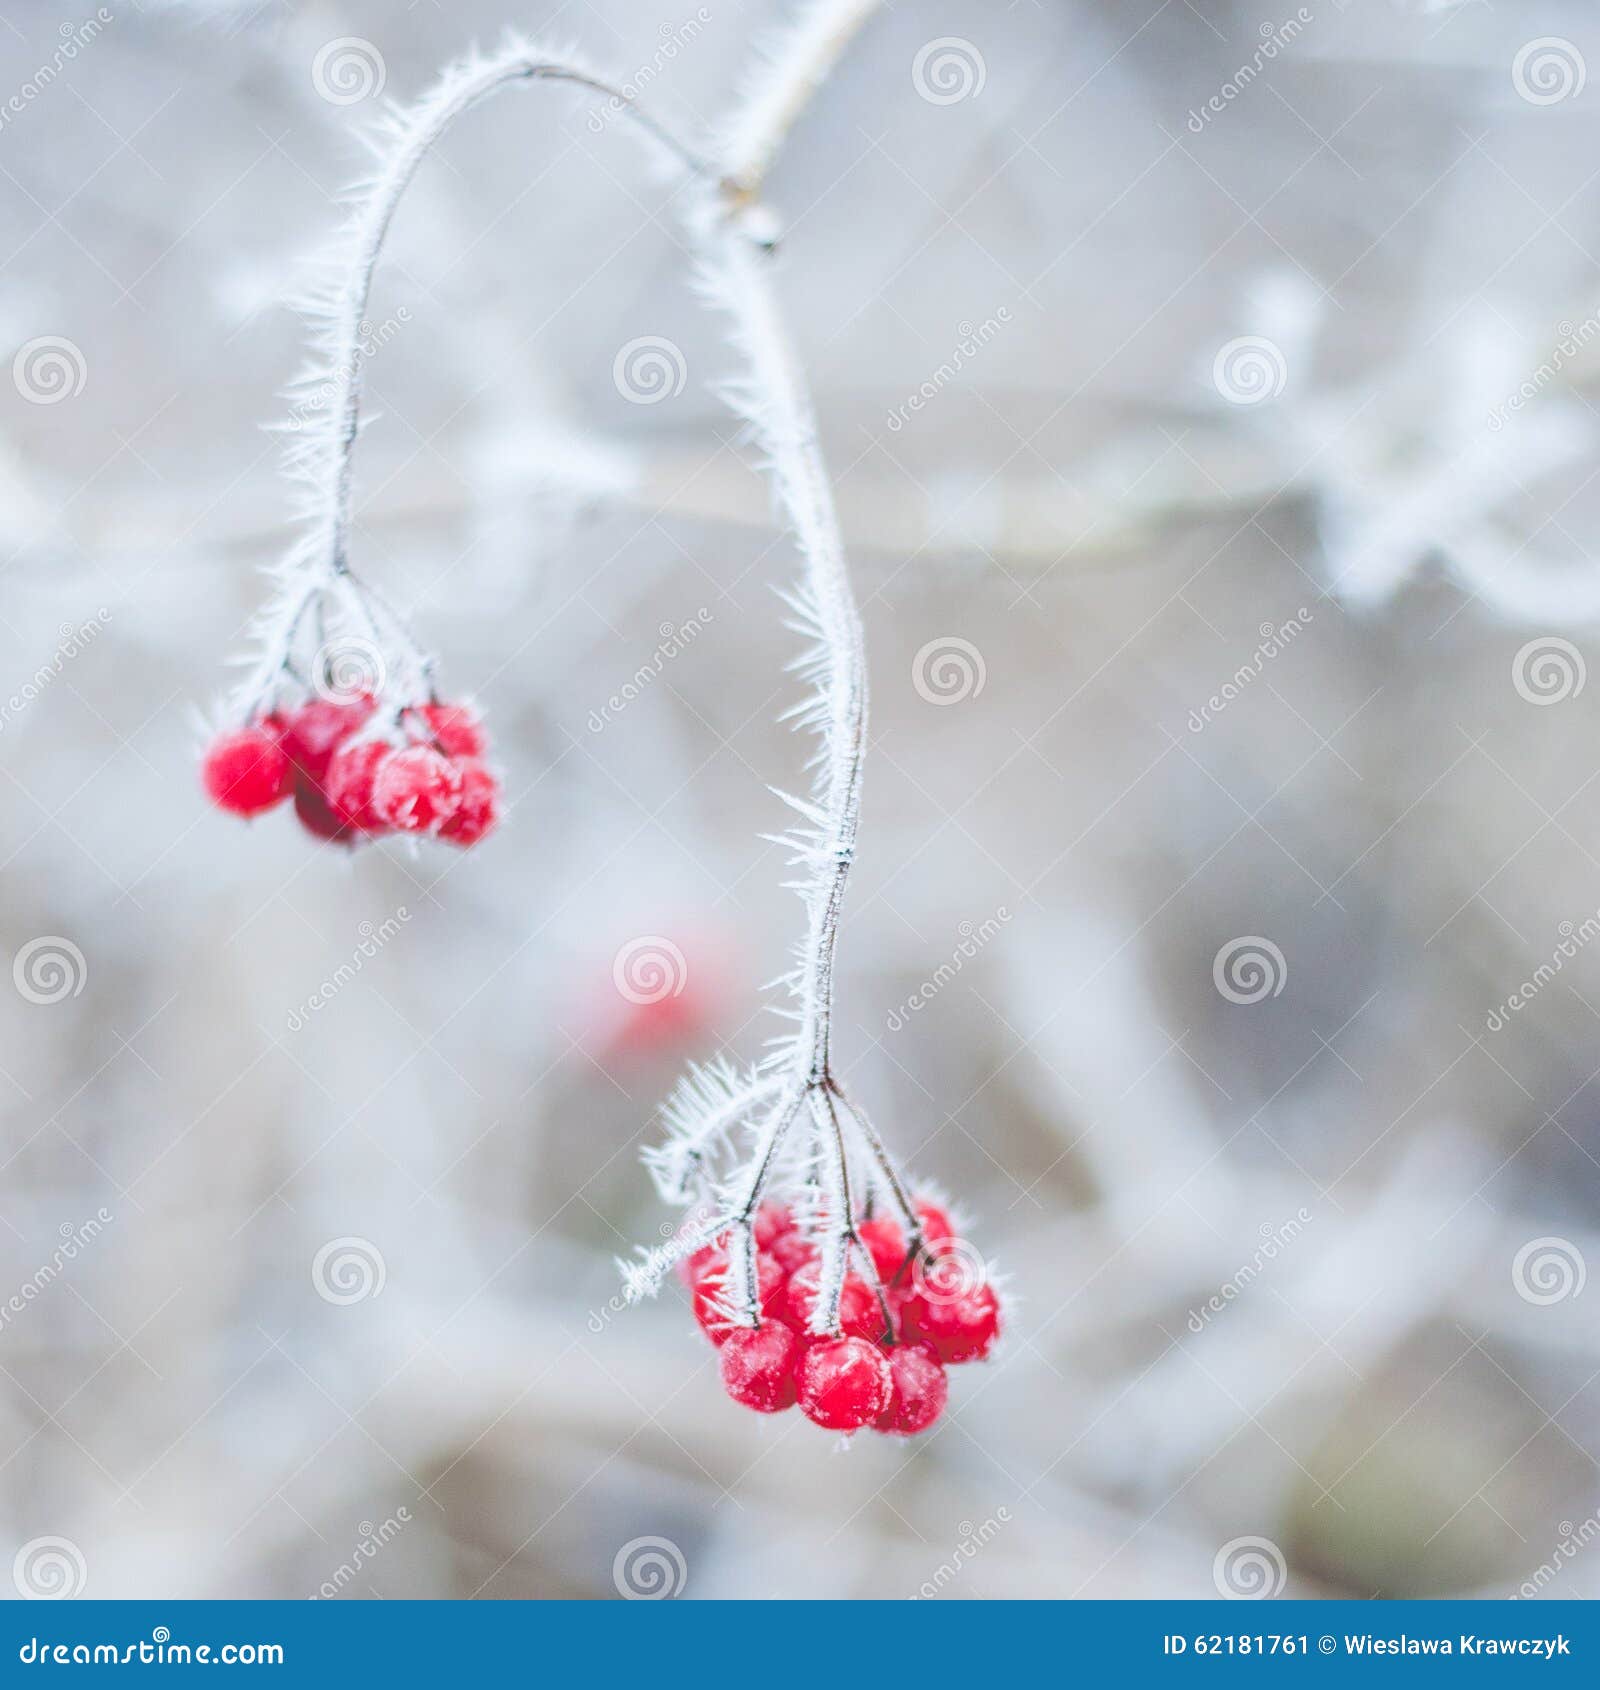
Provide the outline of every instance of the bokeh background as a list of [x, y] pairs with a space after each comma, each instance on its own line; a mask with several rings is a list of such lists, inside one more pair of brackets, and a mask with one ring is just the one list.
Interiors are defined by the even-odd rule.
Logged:
[[[687, 133], [712, 132], [780, 3], [83, 5], [10, 4], [0, 22], [0, 129], [0, 717], [0, 1294], [0, 1551], [17, 1594], [402, 1597], [841, 1596], [1591, 1595], [1599, 1587], [1600, 1297], [1600, 947], [1599, 616], [1600, 32], [1591, 6], [1027, 0], [1005, 7], [893, 0], [864, 28], [773, 169], [784, 294], [812, 374], [864, 610], [875, 699], [861, 853], [843, 937], [837, 1053], [901, 1160], [955, 1196], [1008, 1291], [1009, 1331], [993, 1362], [957, 1373], [947, 1421], [913, 1446], [746, 1414], [727, 1403], [680, 1292], [621, 1313], [614, 1258], [672, 1225], [636, 1159], [686, 1058], [761, 1049], [762, 994], [796, 928], [768, 786], [798, 780], [778, 586], [796, 565], [716, 385], [736, 371], [720, 325], [693, 296], [675, 192], [592, 102], [549, 88], [503, 95], [453, 132], [404, 202], [378, 282], [355, 557], [488, 716], [514, 803], [500, 834], [471, 854], [317, 848], [281, 813], [246, 828], [201, 804], [194, 755], [291, 526], [271, 423], [304, 344], [290, 301], [332, 232], [381, 99], [415, 97], [445, 59], [512, 26], [582, 47]], [[660, 1004], [619, 995], [614, 960], [643, 938], [684, 962]], [[641, 402], [617, 360], [636, 341], [667, 342], [668, 382]]]

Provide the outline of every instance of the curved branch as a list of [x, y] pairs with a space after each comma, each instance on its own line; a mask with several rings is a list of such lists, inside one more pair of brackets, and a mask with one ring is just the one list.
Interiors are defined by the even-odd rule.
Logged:
[[840, 909], [856, 846], [868, 702], [863, 635], [808, 390], [778, 310], [770, 279], [771, 257], [741, 234], [738, 224], [724, 218], [710, 232], [710, 286], [730, 315], [751, 373], [732, 395], [768, 455], [778, 494], [800, 547], [807, 569], [802, 595], [792, 601], [799, 628], [814, 640], [801, 664], [817, 691], [791, 715], [820, 734], [822, 770], [817, 804], [796, 804], [813, 829], [790, 839], [796, 861], [811, 871], [801, 888], [810, 916], [808, 942], [794, 986], [800, 1023], [797, 1045], [813, 1081], [828, 1074], [834, 959]]
[[883, 0], [819, 0], [764, 52], [747, 85], [738, 114], [727, 127], [721, 152], [727, 176], [741, 194], [756, 197], [780, 147], [813, 96], [857, 32]]
[[[626, 1269], [630, 1297], [654, 1289], [674, 1261], [715, 1237], [726, 1236], [729, 1260], [725, 1301], [729, 1318], [759, 1324], [754, 1213], [780, 1165], [814, 1169], [821, 1180], [815, 1223], [823, 1244], [815, 1329], [839, 1332], [841, 1291], [852, 1249], [860, 1253], [847, 1131], [866, 1170], [867, 1193], [881, 1185], [907, 1227], [912, 1252], [921, 1238], [916, 1214], [876, 1132], [842, 1098], [832, 1077], [830, 1039], [838, 925], [857, 840], [868, 703], [863, 634], [809, 392], [772, 288], [772, 250], [754, 197], [767, 165], [809, 94], [878, 0], [819, 0], [793, 33], [765, 91], [748, 102], [724, 171], [702, 158], [641, 111], [623, 91], [587, 70], [518, 44], [448, 70], [429, 97], [397, 118], [378, 173], [356, 208], [343, 267], [322, 307], [332, 368], [322, 372], [331, 414], [297, 463], [313, 491], [312, 526], [295, 551], [256, 687], [269, 693], [292, 667], [292, 646], [309, 606], [345, 598], [357, 626], [381, 646], [386, 630], [404, 643], [407, 695], [432, 672], [389, 614], [350, 571], [348, 556], [353, 450], [359, 433], [366, 315], [376, 265], [399, 202], [422, 162], [457, 118], [503, 86], [539, 80], [564, 82], [602, 94], [698, 181], [692, 223], [712, 292], [729, 313], [749, 371], [733, 395], [765, 450], [781, 504], [804, 561], [803, 585], [788, 601], [808, 645], [797, 665], [813, 689], [791, 717], [818, 735], [816, 791], [810, 799], [787, 798], [807, 825], [788, 837], [809, 924], [790, 983], [798, 1034], [761, 1072], [742, 1080], [720, 1067], [696, 1075], [669, 1111], [670, 1142], [648, 1161], [674, 1196], [691, 1201], [690, 1176], [704, 1176], [713, 1199], [701, 1222]], [[723, 1182], [710, 1180], [707, 1154], [741, 1126], [753, 1132], [749, 1157]], [[798, 1132], [805, 1153], [797, 1157], [787, 1141]], [[403, 711], [414, 698], [390, 699], [391, 711]]]
[[710, 166], [642, 110], [619, 88], [573, 64], [550, 58], [519, 42], [491, 58], [467, 62], [446, 72], [432, 93], [400, 120], [396, 142], [358, 211], [351, 233], [353, 252], [344, 283], [331, 311], [334, 355], [334, 428], [326, 474], [330, 501], [326, 516], [327, 568], [334, 574], [346, 572], [353, 451], [359, 431], [364, 322], [378, 258], [398, 204], [421, 162], [459, 117], [501, 88], [518, 82], [559, 81], [606, 95], [681, 166], [702, 177], [710, 175]]

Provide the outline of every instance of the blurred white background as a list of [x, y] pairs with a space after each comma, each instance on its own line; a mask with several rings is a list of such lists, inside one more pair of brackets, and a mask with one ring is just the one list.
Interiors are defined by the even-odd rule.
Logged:
[[[3, 590], [0, 1304], [0, 1553], [60, 1538], [68, 1584], [91, 1596], [616, 1596], [623, 1548], [660, 1537], [683, 1596], [1214, 1596], [1250, 1586], [1310, 1595], [1596, 1593], [1600, 1263], [1600, 852], [1593, 529], [1600, 501], [1600, 33], [1591, 7], [1050, 0], [995, 7], [893, 0], [868, 24], [787, 144], [768, 191], [785, 224], [781, 285], [813, 378], [866, 620], [874, 711], [861, 849], [843, 936], [837, 1057], [901, 1159], [954, 1195], [1009, 1284], [1010, 1329], [991, 1364], [959, 1371], [938, 1433], [910, 1446], [736, 1410], [679, 1294], [618, 1314], [615, 1257], [671, 1226], [636, 1158], [685, 1059], [756, 1052], [773, 1027], [758, 1007], [799, 920], [770, 831], [804, 752], [774, 718], [793, 699], [778, 601], [795, 561], [715, 385], [736, 372], [720, 326], [695, 298], [673, 196], [593, 102], [548, 87], [504, 95], [455, 130], [403, 204], [378, 282], [355, 557], [486, 713], [513, 802], [504, 828], [472, 854], [317, 848], [281, 813], [246, 828], [203, 807], [195, 749], [289, 526], [270, 423], [303, 352], [290, 297], [334, 230], [380, 98], [414, 99], [445, 60], [512, 27], [581, 47], [684, 132], [710, 131], [783, 4], [117, 5], [77, 10], [15, 0], [1, 30], [0, 204], [0, 532]], [[612, 958], [636, 937], [665, 936], [688, 960], [684, 994], [643, 1013], [616, 994]], [[686, 379], [657, 403], [631, 403], [612, 366], [639, 337], [670, 340]], [[332, 1303], [312, 1277], [319, 1250], [360, 1240], [370, 1294]], [[372, 89], [318, 87], [317, 56], [346, 37], [364, 45]], [[956, 80], [936, 87], [913, 66], [950, 37]], [[703, 631], [659, 665], [661, 632], [700, 617]], [[644, 665], [660, 669], [620, 712], [606, 706]]]

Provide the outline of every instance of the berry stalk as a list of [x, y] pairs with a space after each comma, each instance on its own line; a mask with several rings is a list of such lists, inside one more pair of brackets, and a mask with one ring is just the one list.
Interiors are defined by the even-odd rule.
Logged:
[[[819, 0], [802, 17], [733, 125], [718, 160], [702, 159], [600, 76], [519, 42], [449, 69], [429, 96], [392, 119], [329, 286], [314, 303], [324, 357], [304, 379], [332, 404], [302, 407], [318, 420], [290, 457], [307, 499], [305, 532], [284, 566], [278, 597], [262, 623], [260, 659], [241, 693], [243, 726], [220, 739], [206, 762], [207, 785], [219, 806], [252, 815], [293, 795], [302, 824], [322, 838], [405, 831], [471, 845], [494, 826], [499, 794], [475, 715], [436, 697], [432, 662], [350, 565], [352, 460], [360, 429], [365, 316], [376, 266], [396, 209], [422, 161], [457, 119], [503, 87], [549, 80], [602, 93], [693, 181], [690, 222], [709, 295], [728, 315], [746, 369], [732, 396], [762, 449], [803, 564], [802, 581], [785, 599], [805, 646], [794, 666], [809, 688], [787, 719], [816, 736], [811, 795], [778, 794], [802, 819], [778, 840], [788, 848], [807, 925], [785, 985], [793, 1031], [748, 1073], [721, 1061], [690, 1072], [664, 1110], [667, 1142], [645, 1154], [662, 1195], [695, 1211], [678, 1236], [623, 1267], [629, 1297], [653, 1294], [673, 1265], [688, 1258], [698, 1319], [729, 1350], [723, 1369], [732, 1395], [765, 1413], [798, 1403], [817, 1423], [846, 1431], [867, 1423], [905, 1435], [933, 1424], [944, 1404], [943, 1366], [984, 1356], [998, 1331], [998, 1299], [938, 1206], [912, 1198], [877, 1132], [835, 1080], [831, 1039], [840, 915], [857, 845], [868, 707], [864, 638], [808, 388], [773, 289], [774, 235], [758, 191], [785, 132], [875, 0]], [[341, 638], [373, 653], [375, 673], [334, 689], [332, 656]]]

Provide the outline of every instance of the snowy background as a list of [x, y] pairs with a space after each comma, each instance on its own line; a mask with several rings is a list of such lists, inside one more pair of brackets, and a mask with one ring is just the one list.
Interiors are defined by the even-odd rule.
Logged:
[[[413, 99], [444, 60], [513, 26], [583, 47], [683, 131], [711, 128], [781, 4], [123, 5], [12, 3], [0, 21], [0, 714], [0, 1550], [22, 1595], [54, 1577], [89, 1596], [617, 1596], [643, 1553], [681, 1596], [1409, 1595], [1600, 1591], [1600, 1285], [1600, 866], [1600, 581], [1589, 548], [1600, 506], [1600, 30], [1592, 6], [1027, 0], [1009, 7], [895, 0], [870, 22], [787, 144], [768, 191], [785, 224], [781, 286], [812, 373], [863, 605], [875, 699], [861, 848], [842, 940], [837, 1057], [902, 1160], [956, 1196], [1008, 1286], [1009, 1332], [991, 1364], [955, 1372], [948, 1419], [917, 1445], [753, 1417], [728, 1404], [680, 1293], [619, 1313], [614, 1257], [671, 1225], [636, 1157], [687, 1057], [757, 1053], [772, 1027], [756, 1006], [796, 927], [768, 785], [797, 779], [779, 605], [795, 561], [717, 391], [731, 355], [693, 293], [672, 195], [592, 100], [548, 87], [504, 95], [454, 132], [402, 205], [373, 301], [372, 412], [358, 457], [356, 557], [488, 715], [513, 808], [476, 852], [317, 849], [280, 813], [247, 828], [203, 807], [195, 751], [289, 528], [271, 423], [303, 344], [287, 300], [334, 229], [379, 98]], [[677, 947], [683, 991], [652, 1009], [618, 996], [613, 959], [640, 937]], [[621, 350], [644, 337], [670, 342], [683, 382], [646, 404], [613, 374]], [[367, 1294], [330, 1302], [313, 1265], [350, 1239]], [[662, 630], [701, 629], [661, 661]]]

